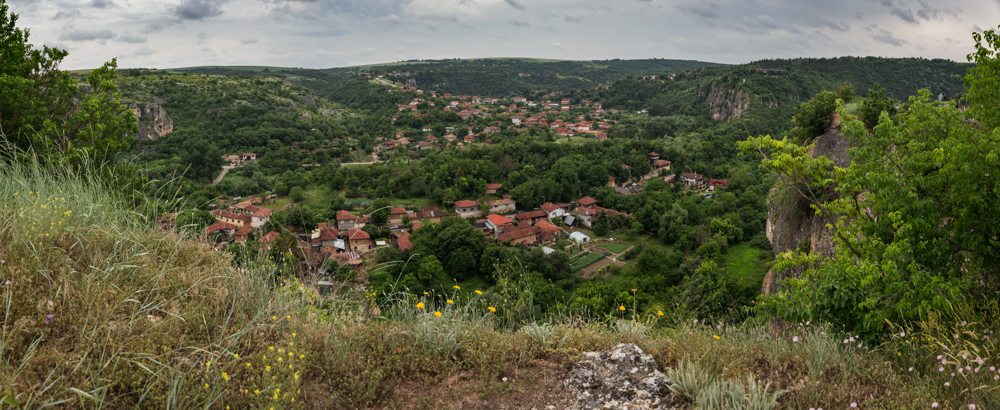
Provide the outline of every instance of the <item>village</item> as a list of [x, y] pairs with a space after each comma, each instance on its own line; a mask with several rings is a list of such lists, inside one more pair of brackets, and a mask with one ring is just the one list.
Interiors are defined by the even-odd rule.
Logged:
[[[501, 194], [502, 184], [490, 183], [480, 198], [456, 201], [447, 209], [437, 206], [414, 208], [391, 206], [375, 209], [339, 210], [334, 220], [319, 222], [315, 229], [307, 231], [300, 226], [281, 226], [296, 237], [296, 246], [288, 250], [304, 262], [303, 270], [323, 274], [331, 265], [362, 269], [366, 260], [379, 249], [389, 247], [402, 251], [414, 251], [410, 235], [426, 224], [440, 223], [445, 217], [459, 217], [469, 220], [483, 235], [484, 240], [523, 249], [542, 248], [547, 255], [555, 250], [558, 241], [564, 250], [575, 245], [582, 255], [588, 255], [595, 241], [603, 243], [614, 239], [594, 237], [593, 230], [599, 218], [629, 218], [630, 214], [600, 206], [596, 199], [586, 196], [569, 203], [544, 203], [536, 209], [521, 210], [509, 194]], [[245, 244], [254, 240], [266, 251], [282, 234], [276, 230], [262, 231], [274, 211], [265, 205], [276, 198], [275, 194], [248, 198], [232, 198], [225, 207], [210, 212], [217, 222], [206, 228], [204, 233], [218, 250], [232, 243]], [[706, 180], [702, 174], [681, 173], [679, 179], [672, 171], [670, 161], [661, 160], [657, 152], [649, 152], [648, 158], [653, 171], [641, 176], [618, 183], [610, 176], [608, 183], [617, 195], [632, 195], [640, 192], [646, 181], [656, 178], [669, 184], [680, 183], [684, 189], [710, 194], [717, 189], [726, 188], [727, 180]], [[387, 209], [389, 214], [385, 223], [377, 228], [389, 231], [388, 237], [374, 238], [365, 227], [372, 224], [372, 214]], [[619, 252], [604, 252], [607, 261], [590, 260], [599, 267], [615, 262], [615, 257]], [[237, 155], [239, 161], [254, 161], [254, 153]], [[287, 210], [297, 205], [291, 202], [279, 210]]]

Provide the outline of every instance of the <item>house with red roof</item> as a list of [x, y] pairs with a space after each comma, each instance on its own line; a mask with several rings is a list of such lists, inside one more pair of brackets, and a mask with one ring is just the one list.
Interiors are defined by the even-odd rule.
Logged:
[[399, 250], [404, 251], [413, 251], [413, 244], [409, 237], [410, 237], [410, 233], [406, 231], [399, 231], [393, 232], [390, 236], [390, 242], [391, 246]]
[[339, 210], [336, 214], [337, 225], [337, 229], [341, 231], [346, 231], [350, 229], [355, 227], [358, 217], [345, 210]]
[[405, 208], [401, 208], [392, 207], [390, 210], [390, 214], [388, 220], [388, 225], [402, 225], [404, 217], [408, 216], [408, 212]]
[[516, 229], [502, 234], [497, 237], [498, 242], [506, 243], [509, 245], [517, 245], [522, 244], [531, 246], [538, 242], [538, 234], [541, 229], [537, 226], [532, 226], [522, 229]]
[[486, 185], [487, 191], [485, 192], [489, 195], [492, 195], [496, 194], [498, 190], [502, 188], [502, 184], [496, 183], [489, 183]]
[[705, 179], [703, 175], [695, 173], [682, 173], [681, 178], [682, 182], [689, 187], [693, 187], [700, 190], [705, 188]]
[[587, 208], [592, 207], [597, 204], [597, 200], [594, 199], [589, 196], [585, 197], [577, 200], [576, 202], [579, 208], [580, 207]]
[[455, 202], [455, 212], [459, 214], [462, 218], [477, 217], [482, 216], [483, 212], [478, 202], [469, 200], [461, 200]]
[[234, 237], [236, 242], [240, 243], [244, 243], [248, 240], [250, 233], [252, 233], [255, 227], [252, 226], [246, 226], [234, 232]]
[[560, 218], [566, 214], [566, 209], [558, 205], [554, 204], [550, 202], [546, 202], [539, 207], [547, 214], [547, 218], [551, 220], [556, 218]]
[[523, 212], [513, 216], [519, 221], [526, 221], [533, 222], [540, 219], [544, 219], [548, 217], [548, 215], [545, 211], [541, 210], [532, 210], [534, 211]]
[[495, 237], [500, 235], [503, 233], [507, 226], [513, 225], [513, 220], [504, 216], [493, 214], [489, 214], [491, 215], [487, 215], [485, 225], [486, 229], [492, 233]]
[[348, 244], [347, 245], [350, 250], [354, 252], [363, 252], [373, 248], [373, 244], [368, 233], [359, 228], [352, 228], [348, 230], [347, 237]]
[[544, 219], [536, 221], [535, 226], [539, 228], [538, 237], [538, 241], [542, 243], [550, 243], [555, 242], [557, 236], [561, 233], [561, 229], [547, 220]]

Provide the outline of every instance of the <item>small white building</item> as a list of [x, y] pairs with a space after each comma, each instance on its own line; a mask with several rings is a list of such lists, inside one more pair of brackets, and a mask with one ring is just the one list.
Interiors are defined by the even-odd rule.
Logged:
[[590, 242], [590, 238], [586, 235], [581, 232], [577, 231], [578, 232], [574, 232], [569, 235], [570, 240], [571, 240], [578, 244], [586, 243]]

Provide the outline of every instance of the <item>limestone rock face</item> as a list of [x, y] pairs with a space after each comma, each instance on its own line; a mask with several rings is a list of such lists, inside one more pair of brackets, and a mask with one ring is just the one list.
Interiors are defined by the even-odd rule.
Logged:
[[141, 105], [135, 102], [128, 101], [127, 106], [137, 118], [139, 131], [135, 138], [140, 139], [144, 139], [153, 140], [167, 135], [173, 131], [173, 121], [162, 107], [154, 103], [146, 103]]
[[742, 114], [750, 105], [751, 101], [748, 95], [744, 92], [725, 88], [714, 84], [706, 99], [706, 105], [712, 118], [719, 121], [729, 121], [739, 118]]
[[[766, 234], [776, 255], [788, 251], [808, 246], [810, 253], [829, 259], [835, 255], [833, 244], [833, 231], [825, 226], [835, 224], [837, 220], [836, 215], [816, 215], [814, 210], [804, 204], [799, 194], [791, 189], [780, 185], [772, 188], [768, 200], [768, 218], [766, 222]], [[809, 155], [814, 157], [824, 156], [828, 158], [838, 167], [848, 167], [853, 159], [847, 151], [850, 146], [849, 140], [841, 134], [837, 116], [825, 133], [816, 138], [813, 142], [814, 147], [809, 151]], [[761, 293], [768, 294], [777, 290], [777, 282], [798, 273], [793, 271], [777, 272], [772, 268], [765, 277]]]
[[577, 410], [592, 409], [663, 409], [676, 408], [671, 402], [670, 381], [660, 372], [654, 359], [635, 345], [622, 343], [602, 352], [587, 352], [583, 360], [573, 364], [572, 371], [564, 384], [577, 395], [577, 403], [569, 408]]

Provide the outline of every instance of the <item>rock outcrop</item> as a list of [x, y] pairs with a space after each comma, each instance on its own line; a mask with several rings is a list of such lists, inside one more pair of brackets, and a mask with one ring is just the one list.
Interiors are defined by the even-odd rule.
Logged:
[[648, 409], [675, 408], [669, 388], [670, 382], [659, 370], [655, 360], [635, 345], [622, 343], [602, 352], [588, 352], [582, 360], [573, 364], [572, 371], [564, 384], [577, 395], [577, 403], [569, 408], [577, 410], [592, 409], [618, 409], [622, 408], [635, 409]]
[[146, 103], [141, 105], [135, 102], [130, 101], [126, 102], [128, 108], [132, 110], [138, 121], [138, 130], [137, 139], [144, 139], [153, 140], [167, 135], [173, 131], [173, 121], [162, 107], [154, 103]]
[[[827, 258], [834, 256], [833, 231], [826, 226], [834, 225], [837, 219], [835, 215], [816, 215], [801, 196], [790, 188], [779, 185], [771, 189], [768, 200], [768, 218], [766, 222], [766, 234], [776, 255], [784, 252], [801, 248], [807, 248], [811, 254]], [[813, 142], [813, 148], [807, 153], [814, 158], [824, 156], [828, 158], [838, 167], [848, 167], [853, 160], [847, 150], [850, 146], [849, 141], [840, 133], [839, 118], [835, 117], [825, 133], [815, 138]], [[779, 272], [772, 268], [765, 277], [762, 288], [762, 293], [767, 294], [776, 291], [778, 282], [788, 277], [800, 273], [795, 271], [783, 271]]]
[[744, 112], [754, 104], [770, 107], [777, 106], [777, 102], [757, 101], [752, 101], [751, 96], [741, 90], [737, 90], [717, 84], [713, 84], [710, 91], [706, 97], [705, 105], [714, 120], [730, 122], [741, 117]]

